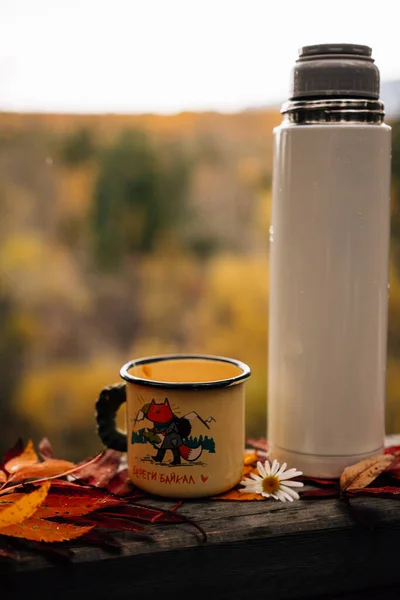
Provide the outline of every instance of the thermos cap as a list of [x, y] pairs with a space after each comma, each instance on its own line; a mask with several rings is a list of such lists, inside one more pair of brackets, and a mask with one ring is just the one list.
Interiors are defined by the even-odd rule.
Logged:
[[380, 85], [379, 71], [371, 55], [373, 50], [368, 46], [353, 44], [320, 44], [302, 47], [299, 51], [299, 57], [292, 71], [292, 84], [290, 100], [330, 98], [352, 98], [379, 99]]

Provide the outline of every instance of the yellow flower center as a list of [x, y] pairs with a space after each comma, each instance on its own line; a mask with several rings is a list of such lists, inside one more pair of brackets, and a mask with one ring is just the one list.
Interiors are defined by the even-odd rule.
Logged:
[[279, 490], [280, 485], [280, 481], [276, 475], [271, 475], [264, 477], [262, 481], [262, 486], [263, 492], [271, 494], [272, 493], [274, 493]]

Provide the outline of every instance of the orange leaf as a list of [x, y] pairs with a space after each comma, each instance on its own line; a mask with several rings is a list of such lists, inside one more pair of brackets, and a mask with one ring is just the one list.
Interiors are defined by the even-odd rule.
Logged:
[[260, 494], [248, 493], [244, 493], [240, 492], [237, 488], [234, 488], [220, 495], [211, 497], [211, 499], [216, 500], [224, 500], [243, 501], [266, 500], [266, 498]]
[[0, 532], [3, 535], [41, 542], [59, 542], [66, 541], [80, 537], [92, 529], [94, 525], [86, 526], [78, 526], [70, 524], [58, 523], [34, 517], [32, 517], [22, 522], [1, 529]]
[[4, 473], [5, 472], [0, 470], [0, 483], [2, 483], [6, 482], [7, 478], [6, 474]]
[[10, 459], [4, 466], [5, 470], [10, 473], [14, 473], [22, 467], [24, 467], [28, 465], [32, 465], [38, 462], [38, 457], [34, 449], [32, 441], [30, 440], [24, 450], [20, 455]]
[[55, 459], [49, 459], [40, 463], [20, 467], [10, 478], [10, 481], [17, 481], [47, 477], [60, 476], [74, 468], [76, 465], [68, 461]]
[[250, 465], [258, 461], [256, 460], [258, 459], [256, 450], [251, 450], [249, 451], [245, 451], [244, 462], [244, 464], [245, 466]]
[[364, 488], [374, 481], [378, 476], [382, 474], [393, 461], [396, 458], [390, 454], [383, 454], [368, 458], [363, 460], [355, 464], [345, 468], [340, 478], [340, 488], [342, 492], [347, 491]]
[[[108, 509], [121, 506], [125, 502], [109, 496], [105, 496], [102, 498], [98, 498], [83, 494], [79, 496], [70, 496], [63, 494], [60, 495], [50, 492], [47, 496], [43, 503], [39, 506], [34, 514], [35, 518], [70, 517], [82, 516], [101, 509]], [[26, 495], [22, 493], [14, 493], [3, 496], [0, 500], [0, 509], [18, 501]]]
[[45, 483], [40, 488], [29, 494], [22, 494], [22, 497], [6, 507], [0, 513], [0, 527], [1, 533], [4, 527], [5, 528], [21, 522], [30, 517], [36, 512], [37, 508], [45, 499], [50, 487], [50, 483]]

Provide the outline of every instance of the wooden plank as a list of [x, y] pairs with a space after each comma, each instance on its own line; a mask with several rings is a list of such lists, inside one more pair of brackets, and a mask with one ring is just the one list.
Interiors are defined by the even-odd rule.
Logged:
[[[82, 598], [92, 594], [99, 598], [126, 599], [134, 596], [154, 598], [160, 595], [165, 600], [186, 596], [238, 599], [256, 595], [262, 598], [285, 599], [328, 597], [339, 598], [341, 594], [387, 586], [400, 590], [400, 570], [398, 566], [400, 535], [400, 514], [398, 500], [359, 498], [353, 503], [376, 528], [371, 531], [361, 530], [355, 525], [344, 504], [338, 500], [299, 501], [289, 505], [273, 501], [259, 502], [186, 502], [180, 512], [200, 523], [210, 537], [206, 546], [200, 543], [198, 534], [187, 525], [155, 526], [153, 541], [143, 541], [122, 533], [118, 537], [123, 543], [123, 554], [117, 557], [109, 554], [98, 548], [77, 548], [73, 564], [61, 567], [50, 566], [41, 556], [28, 556], [25, 562], [2, 574], [1, 599], [16, 598], [40, 589], [41, 598]], [[153, 501], [152, 505], [167, 506], [163, 502]]]

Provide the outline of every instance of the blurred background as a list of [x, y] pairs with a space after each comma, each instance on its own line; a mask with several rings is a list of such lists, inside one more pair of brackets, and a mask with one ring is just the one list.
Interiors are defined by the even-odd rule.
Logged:
[[101, 449], [94, 426], [94, 403], [100, 388], [118, 380], [119, 367], [131, 358], [157, 353], [196, 352], [228, 355], [250, 363], [254, 374], [248, 384], [247, 435], [264, 436], [266, 424], [268, 305], [268, 242], [273, 128], [281, 122], [279, 108], [289, 90], [289, 74], [301, 45], [325, 42], [348, 42], [371, 45], [382, 76], [382, 95], [393, 134], [392, 234], [387, 383], [387, 432], [400, 432], [400, 61], [393, 49], [398, 30], [399, 7], [383, 0], [379, 5], [380, 23], [373, 2], [336, 2], [328, 16], [319, 1], [309, 0], [305, 12], [297, 2], [201, 0], [103, 0], [0, 0], [0, 452], [19, 438], [48, 436], [60, 457], [78, 460]]

